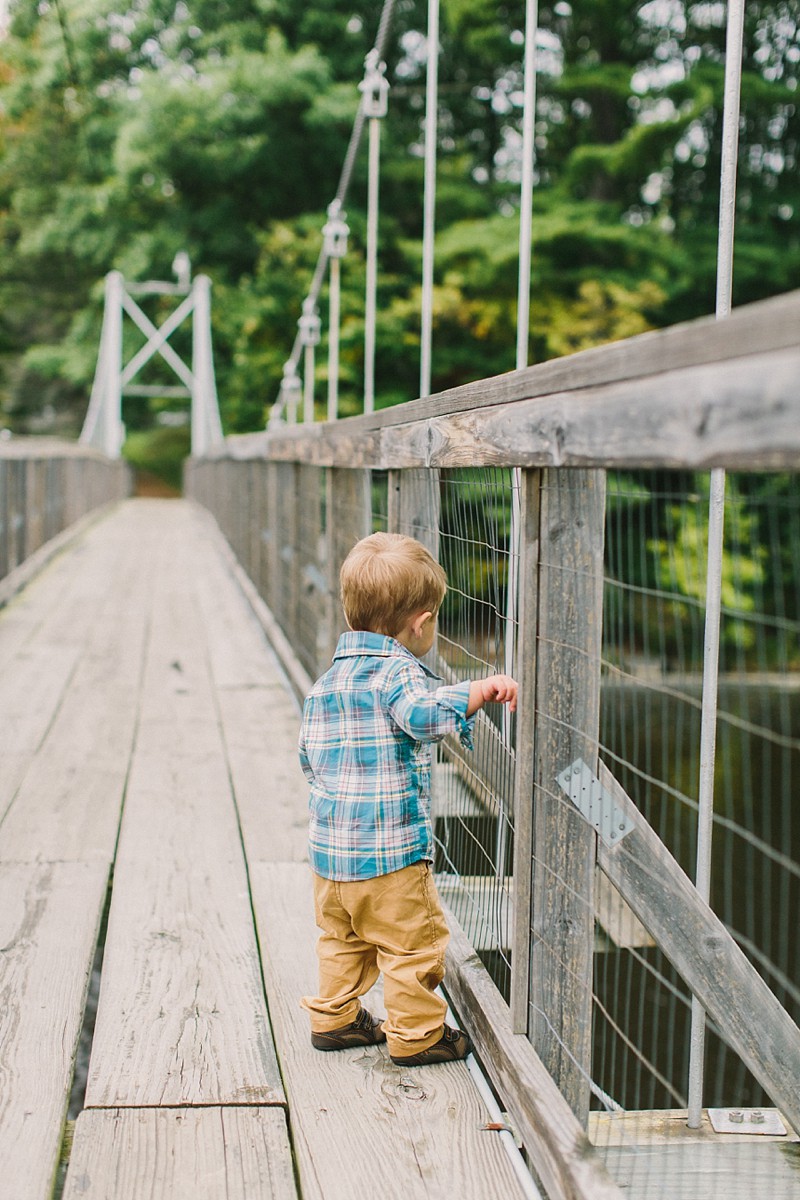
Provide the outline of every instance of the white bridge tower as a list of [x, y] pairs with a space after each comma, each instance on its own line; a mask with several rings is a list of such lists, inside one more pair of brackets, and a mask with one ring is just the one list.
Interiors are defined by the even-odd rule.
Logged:
[[[125, 434], [121, 413], [122, 396], [191, 397], [191, 453], [199, 456], [223, 438], [214, 376], [210, 314], [210, 279], [203, 274], [192, 278], [188, 255], [181, 251], [172, 263], [178, 283], [153, 281], [135, 284], [127, 282], [119, 271], [112, 271], [106, 276], [104, 313], [99, 353], [89, 405], [79, 441], [103, 450], [111, 457], [119, 457]], [[155, 354], [160, 354], [181, 381], [179, 385], [167, 386], [134, 384], [134, 380], [141, 369]], [[157, 329], [133, 298], [154, 294], [183, 297], [171, 315]], [[169, 337], [191, 314], [192, 320], [192, 361], [190, 369], [168, 343]], [[128, 315], [148, 340], [127, 364], [123, 363], [123, 313]]]

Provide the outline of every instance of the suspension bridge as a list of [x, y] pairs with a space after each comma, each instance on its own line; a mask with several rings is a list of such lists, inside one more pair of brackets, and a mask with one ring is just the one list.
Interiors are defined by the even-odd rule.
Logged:
[[[179, 255], [171, 282], [108, 278], [96, 374], [81, 441], [0, 440], [0, 1200], [335, 1199], [344, 1196], [676, 1200], [800, 1197], [800, 844], [794, 802], [800, 759], [800, 628], [796, 601], [800, 555], [800, 292], [730, 311], [736, 138], [725, 140], [716, 316], [531, 367], [527, 364], [531, 170], [523, 171], [516, 370], [431, 396], [437, 6], [430, 4], [420, 387], [416, 400], [374, 412], [375, 324], [380, 126], [387, 101], [382, 20], [339, 188], [329, 207], [319, 260], [267, 430], [226, 439], [219, 419], [210, 331], [211, 283]], [[305, 850], [306, 788], [295, 756], [301, 698], [329, 661], [342, 625], [337, 568], [353, 541], [376, 528], [411, 533], [436, 551], [451, 580], [430, 665], [447, 680], [506, 667], [520, 675], [521, 704], [513, 722], [479, 716], [473, 756], [445, 740], [434, 763], [435, 872], [452, 924], [445, 995], [477, 1048], [469, 1062], [403, 1071], [378, 1047], [323, 1056], [312, 1050], [299, 997], [313, 988], [315, 935]], [[136, 380], [155, 355], [177, 376], [169, 395], [190, 401], [192, 452], [180, 501], [135, 499], [123, 459], [123, 400], [166, 391]], [[346, 190], [364, 132], [369, 159], [364, 415], [337, 419], [339, 271], [347, 249]], [[320, 296], [328, 279], [328, 420], [314, 422]], [[725, 127], [736, 130], [741, 8], [731, 4]], [[535, 4], [527, 5], [525, 164], [533, 163]], [[192, 359], [183, 362], [168, 339], [191, 318]], [[151, 296], [176, 305], [159, 327], [146, 310]], [[125, 363], [125, 317], [145, 340]], [[754, 598], [745, 604], [736, 588], [748, 571]]]

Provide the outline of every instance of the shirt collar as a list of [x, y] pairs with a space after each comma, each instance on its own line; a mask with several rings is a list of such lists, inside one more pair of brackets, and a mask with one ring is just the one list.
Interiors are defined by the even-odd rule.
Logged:
[[359, 656], [384, 657], [400, 657], [409, 659], [420, 667], [431, 678], [436, 679], [441, 678], [393, 637], [367, 631], [349, 631], [340, 635], [333, 660]]

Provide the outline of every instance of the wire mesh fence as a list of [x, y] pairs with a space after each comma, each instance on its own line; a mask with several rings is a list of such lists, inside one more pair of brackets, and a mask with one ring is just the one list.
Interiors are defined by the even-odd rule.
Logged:
[[[534, 1045], [542, 1027], [589, 1095], [589, 1132], [618, 1182], [638, 1195], [686, 1200], [698, 1194], [685, 1171], [646, 1160], [645, 1146], [686, 1135], [691, 985], [594, 859], [580, 884], [535, 848], [533, 900], [516, 874], [520, 861], [514, 791], [519, 721], [488, 710], [478, 715], [473, 754], [449, 738], [437, 750], [433, 802], [437, 878], [441, 894], [508, 1002], [515, 972], [529, 974], [527, 1026]], [[800, 1020], [800, 824], [793, 810], [800, 756], [800, 490], [794, 474], [730, 475], [727, 488], [711, 907], [792, 1020]], [[221, 510], [221, 521], [311, 676], [327, 668], [342, 617], [333, 600], [339, 563], [356, 538], [373, 529], [392, 528], [418, 536], [437, 551], [449, 580], [431, 665], [447, 681], [507, 670], [522, 633], [515, 584], [521, 564], [515, 537], [518, 473], [510, 469], [474, 468], [429, 473], [408, 503], [410, 473], [333, 470], [260, 462], [245, 489], [236, 464], [238, 497]], [[691, 879], [695, 874], [708, 501], [708, 475], [676, 471], [635, 471], [606, 477], [602, 593], [602, 648], [598, 657], [599, 725], [575, 716], [543, 678], [535, 697], [537, 726], [598, 745], [599, 757], [675, 861]], [[581, 507], [586, 474], [563, 471], [544, 475], [539, 573], [541, 595], [566, 614], [560, 623], [540, 612], [537, 657], [566, 651], [580, 665], [586, 646], [571, 608], [601, 559], [570, 561], [562, 549], [568, 505]], [[730, 1032], [720, 1020], [708, 1022], [703, 1103], [711, 1109], [772, 1114], [773, 1099], [730, 1046]], [[585, 1061], [551, 1010], [548, 988], [534, 982], [537, 969], [584, 998], [592, 1029]], [[797, 1196], [798, 1147], [784, 1118], [788, 1140], [783, 1157], [759, 1168], [775, 1196]], [[591, 939], [586, 978], [577, 978], [568, 947], [572, 918], [543, 920], [537, 907], [587, 915]], [[553, 773], [534, 787], [534, 811], [550, 803], [571, 824], [586, 825]], [[744, 1142], [726, 1143], [727, 1167], [713, 1166], [715, 1181], [730, 1178], [730, 1196], [749, 1179]], [[529, 903], [529, 962], [514, 961], [515, 914]], [[194, 493], [212, 509], [223, 482], [203, 491], [203, 472], [220, 471], [219, 464], [197, 466]], [[555, 629], [575, 629], [574, 645], [555, 645]], [[246, 496], [254, 512], [232, 519]], [[259, 533], [248, 538], [242, 532], [251, 520]]]

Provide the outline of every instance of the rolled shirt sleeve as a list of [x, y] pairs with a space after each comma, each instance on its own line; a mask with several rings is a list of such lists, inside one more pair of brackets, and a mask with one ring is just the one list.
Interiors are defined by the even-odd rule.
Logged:
[[386, 688], [387, 713], [400, 729], [417, 741], [431, 743], [439, 741], [448, 733], [456, 733], [464, 747], [471, 749], [474, 718], [465, 716], [469, 701], [470, 681], [440, 687], [430, 692], [413, 667], [403, 664]]

